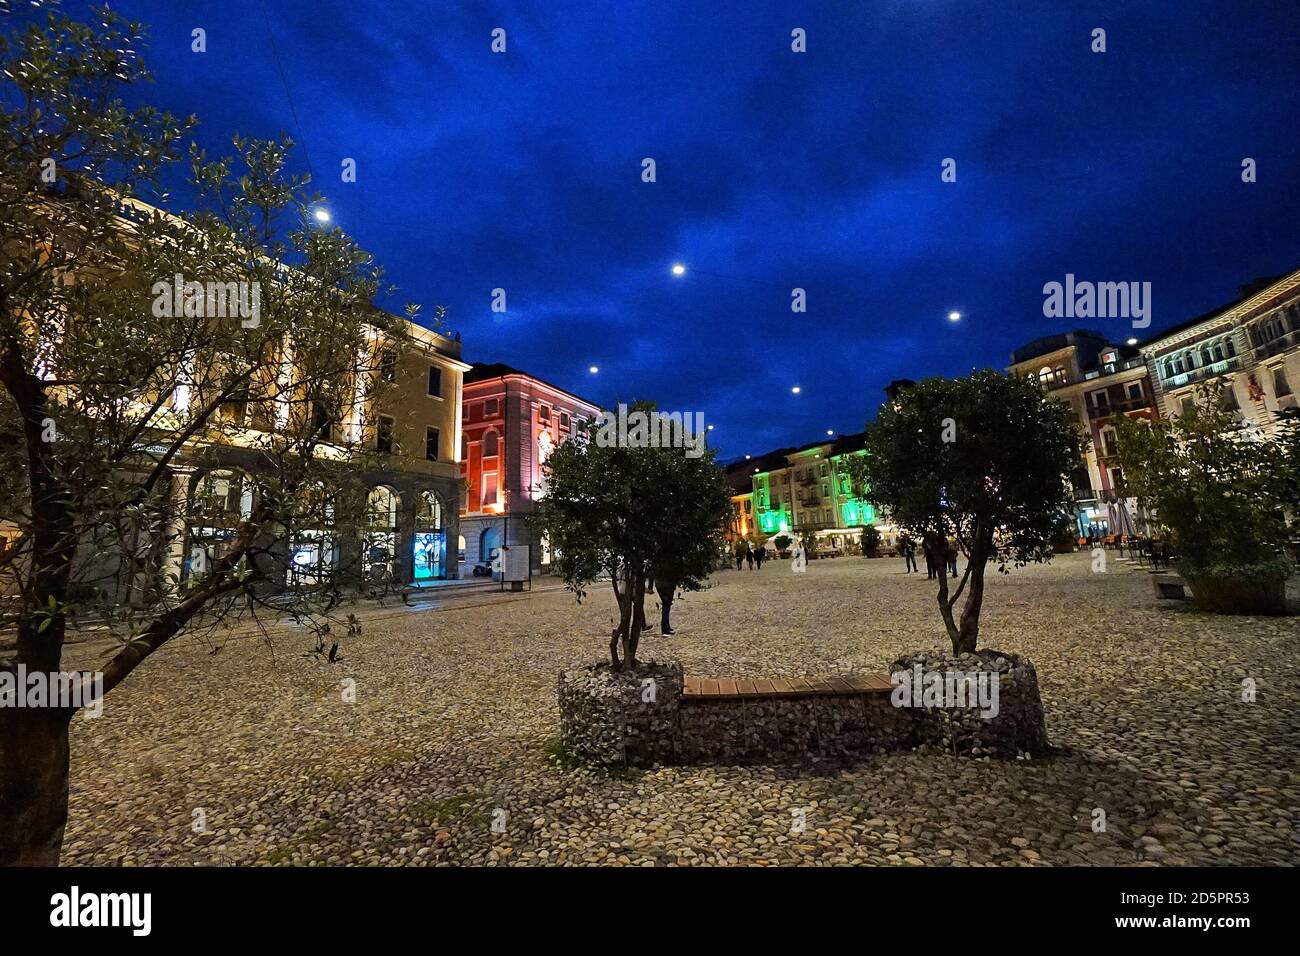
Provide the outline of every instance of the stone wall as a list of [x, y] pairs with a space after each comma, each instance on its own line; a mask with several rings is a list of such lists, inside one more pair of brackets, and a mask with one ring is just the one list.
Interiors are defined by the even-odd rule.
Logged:
[[997, 714], [983, 717], [979, 707], [928, 706], [922, 695], [914, 705], [897, 691], [710, 697], [685, 696], [681, 665], [644, 663], [635, 674], [614, 673], [605, 665], [560, 674], [558, 690], [563, 742], [572, 757], [588, 765], [645, 767], [657, 764], [794, 764], [808, 762], [849, 762], [879, 752], [931, 747], [958, 754], [1007, 756], [1046, 752], [1048, 745], [1033, 663], [1015, 656], [989, 651], [958, 657], [915, 655], [897, 660], [890, 673], [901, 672], [922, 686], [930, 673], [985, 674], [998, 685]]

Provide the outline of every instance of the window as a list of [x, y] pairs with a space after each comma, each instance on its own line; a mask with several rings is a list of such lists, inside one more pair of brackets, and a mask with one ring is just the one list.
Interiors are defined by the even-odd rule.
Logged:
[[391, 454], [393, 450], [393, 436], [395, 425], [395, 421], [391, 416], [381, 415], [378, 420], [376, 449], [381, 454]]
[[743, 509], [745, 513], [750, 513], [752, 510], [752, 502], [749, 500], [744, 500], [743, 505]]
[[570, 429], [570, 415], [566, 412], [560, 412], [560, 425], [562, 429]]
[[1109, 408], [1109, 396], [1107, 390], [1101, 390], [1092, 393], [1092, 403], [1094, 408], [1099, 412], [1106, 412]]
[[550, 407], [545, 405], [538, 405], [538, 418], [539, 422], [549, 423], [551, 419]]
[[829, 496], [829, 488], [827, 483], [823, 482], [821, 485], [821, 495], [824, 499]]
[[1139, 400], [1143, 398], [1143, 392], [1141, 382], [1133, 382], [1128, 384], [1127, 389], [1128, 398], [1132, 400]]
[[441, 397], [441, 369], [431, 364], [428, 370], [428, 377], [427, 394], [432, 397]]
[[470, 405], [462, 403], [462, 421], [468, 421], [470, 417]]
[[1279, 397], [1291, 394], [1291, 389], [1287, 380], [1284, 369], [1281, 366], [1273, 370], [1273, 383], [1275, 396]]
[[482, 455], [485, 457], [494, 457], [498, 455], [498, 437], [495, 431], [490, 431], [484, 434], [483, 440]]
[[498, 399], [493, 398], [486, 401], [485, 404], [485, 417], [492, 417], [498, 415]]
[[1110, 428], [1102, 429], [1101, 435], [1103, 450], [1103, 454], [1107, 457], [1113, 456], [1116, 451], [1117, 434], [1115, 430]]
[[381, 380], [385, 382], [394, 382], [396, 379], [396, 354], [390, 351], [386, 351], [381, 354], [379, 369], [379, 375]]
[[486, 473], [483, 478], [482, 506], [487, 506], [496, 504], [498, 495], [497, 473]]
[[425, 452], [427, 461], [439, 461], [439, 449], [440, 433], [438, 428], [434, 427], [426, 427], [426, 439], [425, 444], [426, 448]]
[[469, 456], [468, 453], [468, 435], [463, 433], [462, 432], [461, 448], [460, 461], [467, 461]]

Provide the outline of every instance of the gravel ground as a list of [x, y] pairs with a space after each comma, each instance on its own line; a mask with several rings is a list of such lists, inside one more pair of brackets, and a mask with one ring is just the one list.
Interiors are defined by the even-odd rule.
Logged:
[[[254, 639], [232, 640], [216, 654], [197, 640], [166, 649], [108, 697], [101, 719], [74, 721], [71, 814], [63, 859], [70, 864], [142, 865], [755, 864], [981, 865], [1294, 864], [1300, 859], [1300, 620], [1201, 616], [1178, 602], [1155, 602], [1147, 574], [1112, 560], [1108, 574], [1092, 574], [1086, 556], [1072, 555], [989, 582], [981, 645], [1029, 654], [1037, 666], [1054, 755], [1042, 760], [1002, 762], [917, 753], [882, 756], [851, 768], [674, 768], [610, 775], [567, 768], [557, 750], [556, 671], [600, 658], [612, 620], [613, 598], [601, 587], [582, 605], [558, 591], [369, 620], [335, 666], [310, 657], [307, 637], [286, 631], [269, 646]], [[816, 561], [800, 576], [779, 561], [759, 571], [719, 572], [711, 589], [678, 600], [673, 638], [646, 633], [642, 657], [681, 659], [690, 674], [782, 677], [883, 669], [900, 653], [946, 646], [929, 582], [890, 559]], [[1257, 682], [1256, 702], [1241, 701], [1245, 677]], [[344, 679], [355, 680], [355, 703], [344, 702]]]

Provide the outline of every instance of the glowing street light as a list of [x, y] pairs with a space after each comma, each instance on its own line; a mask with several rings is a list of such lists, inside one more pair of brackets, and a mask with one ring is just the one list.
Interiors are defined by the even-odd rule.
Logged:
[[589, 373], [595, 375], [593, 374], [598, 374], [599, 370], [599, 366], [593, 365], [589, 367]]
[[954, 322], [959, 321], [962, 317], [961, 312], [953, 310], [948, 313], [948, 319]]
[[329, 211], [323, 207], [319, 207], [314, 210], [313, 215], [315, 219], [318, 223], [325, 224], [329, 223], [332, 217]]
[[1131, 337], [1127, 339], [1126, 344], [1129, 346], [1136, 346], [1139, 340], [1135, 337]]
[[746, 454], [745, 457], [746, 460], [751, 460], [752, 456], [748, 454]]
[[674, 264], [671, 269], [671, 271], [674, 276], [681, 277], [686, 273], [686, 269], [685, 265], [679, 262]]
[[828, 429], [825, 433], [829, 436], [833, 436], [834, 434], [834, 430], [830, 429]]
[[795, 384], [791, 389], [792, 394], [801, 394], [801, 387]]
[[707, 430], [710, 431], [714, 430], [715, 425], [711, 424], [710, 423], [707, 427]]

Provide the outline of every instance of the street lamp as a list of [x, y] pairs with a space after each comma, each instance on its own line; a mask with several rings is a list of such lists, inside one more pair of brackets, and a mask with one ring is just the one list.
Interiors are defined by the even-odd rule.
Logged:
[[961, 313], [955, 310], [948, 313], [948, 319], [953, 322], [959, 321], [962, 317]]
[[686, 273], [686, 266], [679, 262], [672, 265], [671, 271], [674, 276], [681, 277]]

